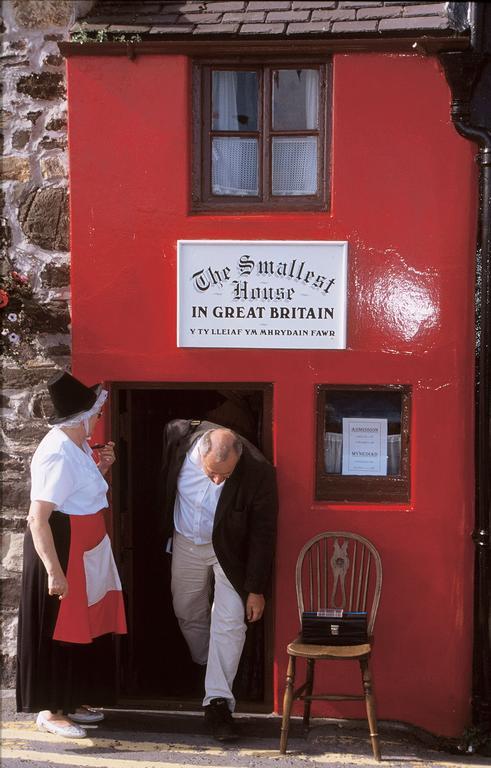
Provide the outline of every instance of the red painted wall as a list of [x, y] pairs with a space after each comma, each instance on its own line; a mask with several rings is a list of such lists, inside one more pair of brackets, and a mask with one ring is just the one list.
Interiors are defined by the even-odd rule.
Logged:
[[[384, 584], [373, 660], [379, 717], [408, 722], [447, 736], [458, 735], [468, 723], [471, 680], [473, 465], [473, 266], [476, 184], [473, 146], [457, 135], [449, 119], [449, 92], [438, 64], [432, 57], [353, 54], [334, 56], [332, 175], [332, 210], [328, 213], [297, 214], [193, 215], [188, 214], [190, 151], [190, 67], [186, 57], [147, 56], [136, 59], [79, 56], [69, 60], [69, 124], [71, 163], [73, 344], [74, 369], [84, 380], [215, 381], [266, 381], [274, 383], [274, 435], [281, 504], [276, 569], [275, 660], [275, 707], [281, 705], [286, 667], [285, 645], [298, 631], [294, 592], [294, 565], [300, 544], [321, 530], [352, 530], [370, 538], [382, 553]], [[181, 238], [349, 240], [348, 350], [344, 351], [196, 350], [176, 348], [176, 241]], [[410, 505], [336, 505], [314, 501], [314, 386], [319, 383], [402, 383], [413, 385], [411, 452], [412, 498]], [[318, 706], [314, 714], [361, 717], [361, 703]], [[359, 685], [357, 668], [342, 664], [334, 669], [348, 675], [354, 686]], [[318, 670], [319, 684], [335, 671], [330, 663]]]

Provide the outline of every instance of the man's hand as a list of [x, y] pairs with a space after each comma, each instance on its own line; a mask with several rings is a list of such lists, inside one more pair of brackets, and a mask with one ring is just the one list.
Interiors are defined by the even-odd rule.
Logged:
[[262, 616], [264, 611], [265, 603], [265, 597], [261, 594], [249, 593], [246, 603], [246, 615], [247, 621], [252, 622], [258, 621]]

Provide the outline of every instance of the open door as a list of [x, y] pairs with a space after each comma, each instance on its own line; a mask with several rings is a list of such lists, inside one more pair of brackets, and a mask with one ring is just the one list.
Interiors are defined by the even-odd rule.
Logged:
[[[160, 510], [157, 504], [157, 488], [164, 425], [173, 418], [189, 418], [212, 421], [235, 430], [253, 443], [271, 460], [272, 456], [272, 386], [268, 384], [117, 384], [113, 385], [113, 435], [116, 442], [118, 459], [113, 475], [114, 543], [126, 595], [129, 627], [128, 636], [120, 641], [120, 697], [128, 703], [173, 709], [195, 709], [201, 706], [202, 682], [194, 678], [195, 668], [173, 612], [170, 589], [171, 560], [158, 536]], [[272, 607], [269, 603], [263, 621], [248, 628], [246, 642], [234, 689], [239, 709], [247, 711], [272, 711]]]

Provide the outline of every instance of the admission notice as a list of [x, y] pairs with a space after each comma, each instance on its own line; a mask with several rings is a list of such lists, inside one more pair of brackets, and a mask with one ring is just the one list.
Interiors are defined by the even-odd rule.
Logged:
[[342, 418], [343, 447], [342, 462], [342, 475], [364, 475], [387, 476], [388, 442], [388, 420], [373, 418], [350, 418]]
[[185, 347], [316, 349], [342, 349], [346, 347], [347, 243], [334, 241], [178, 241], [178, 293], [177, 346]]

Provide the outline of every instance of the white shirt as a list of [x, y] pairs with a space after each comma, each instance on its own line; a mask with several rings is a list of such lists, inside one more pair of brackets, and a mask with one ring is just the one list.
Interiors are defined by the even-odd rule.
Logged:
[[215, 512], [225, 481], [218, 485], [212, 482], [205, 473], [201, 465], [199, 451], [200, 439], [188, 451], [177, 480], [177, 490], [174, 511], [174, 528], [181, 534], [196, 544], [205, 544], [211, 542]]
[[46, 501], [55, 504], [55, 509], [67, 514], [84, 515], [93, 514], [108, 506], [107, 495], [108, 486], [91, 456], [92, 452], [86, 441], [82, 450], [59, 428], [53, 427], [42, 440], [35, 452], [31, 464], [31, 501]]

